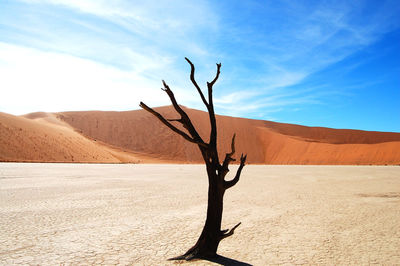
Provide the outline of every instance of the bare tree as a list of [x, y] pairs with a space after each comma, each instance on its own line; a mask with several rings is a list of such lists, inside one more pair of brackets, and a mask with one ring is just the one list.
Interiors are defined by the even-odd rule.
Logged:
[[[228, 167], [231, 162], [236, 161], [233, 157], [235, 150], [235, 134], [233, 135], [231, 143], [231, 152], [227, 153], [222, 163], [220, 163], [217, 150], [217, 128], [213, 102], [213, 87], [220, 74], [221, 64], [217, 64], [217, 72], [215, 77], [211, 82], [207, 82], [208, 94], [208, 102], [194, 77], [195, 72], [195, 68], [192, 62], [187, 58], [185, 58], [191, 67], [190, 79], [200, 95], [201, 99], [207, 108], [211, 126], [210, 138], [208, 144], [203, 140], [196, 130], [187, 114], [178, 104], [173, 93], [163, 79], [163, 88], [162, 90], [166, 92], [170, 99], [174, 108], [181, 117], [178, 119], [167, 119], [157, 112], [140, 101], [140, 107], [154, 115], [165, 125], [188, 141], [197, 144], [200, 150], [206, 166], [209, 184], [208, 193], [208, 201], [207, 216], [205, 224], [201, 234], [196, 244], [183, 255], [170, 259], [173, 260], [190, 260], [196, 258], [211, 258], [216, 256], [218, 246], [221, 240], [232, 235], [237, 227], [241, 224], [240, 222], [231, 229], [221, 230], [221, 224], [223, 209], [223, 199], [225, 191], [235, 185], [239, 180], [243, 168], [245, 164], [247, 155], [241, 155], [240, 159], [240, 163], [235, 176], [232, 180], [225, 180], [225, 177], [229, 171]], [[186, 129], [188, 133], [181, 130], [170, 122], [178, 122]]]

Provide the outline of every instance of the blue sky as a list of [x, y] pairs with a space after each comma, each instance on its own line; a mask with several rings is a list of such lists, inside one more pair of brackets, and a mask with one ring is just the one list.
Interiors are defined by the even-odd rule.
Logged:
[[0, 111], [17, 115], [37, 111], [98, 110], [136, 110], [140, 100], [151, 106], [169, 105], [169, 99], [161, 90], [161, 79], [165, 79], [175, 93], [179, 102], [189, 107], [205, 110], [201, 100], [189, 80], [189, 67], [183, 57], [189, 57], [195, 65], [198, 82], [205, 88], [205, 82], [214, 78], [217, 62], [222, 62], [221, 77], [213, 89], [217, 113], [227, 115], [314, 126], [400, 132], [400, 5], [398, 1], [207, 1], [168, 1], [42, 0], [8, 1], [0, 0]]

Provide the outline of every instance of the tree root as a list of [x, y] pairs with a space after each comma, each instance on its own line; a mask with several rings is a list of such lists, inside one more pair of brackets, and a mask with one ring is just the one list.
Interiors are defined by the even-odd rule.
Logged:
[[[215, 253], [207, 252], [209, 253], [203, 254], [208, 251], [206, 251], [200, 247], [198, 243], [196, 245], [191, 248], [184, 254], [176, 257], [170, 258], [169, 257], [168, 261], [179, 260], [183, 260], [190, 261], [196, 259], [213, 259], [217, 257], [218, 256], [215, 251]], [[221, 232], [220, 239], [219, 241], [234, 234], [235, 229], [242, 223], [240, 221], [239, 223], [229, 230], [230, 229], [222, 230]]]
[[184, 260], [189, 261], [195, 259], [201, 259], [206, 257], [204, 256], [199, 255], [199, 248], [197, 247], [193, 247], [183, 255], [175, 257], [168, 259], [169, 261], [176, 260]]

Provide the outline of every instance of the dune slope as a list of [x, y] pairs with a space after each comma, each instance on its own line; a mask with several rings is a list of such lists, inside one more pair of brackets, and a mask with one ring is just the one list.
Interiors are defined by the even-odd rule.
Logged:
[[[237, 157], [243, 152], [248, 154], [249, 163], [270, 164], [400, 164], [400, 133], [366, 131], [302, 126], [265, 121], [222, 116], [217, 116], [219, 153], [222, 160], [225, 153], [229, 151], [232, 134], [237, 133], [236, 144]], [[195, 163], [202, 162], [200, 153], [195, 145], [186, 141], [181, 137], [170, 130], [150, 114], [143, 110], [121, 112], [105, 112], [97, 111], [56, 113], [57, 118], [70, 125], [85, 136], [134, 152], [146, 153], [156, 158], [181, 162], [190, 162]], [[207, 113], [184, 107], [203, 139], [207, 141], [210, 128]], [[155, 109], [167, 118], [179, 118], [171, 106], [155, 108]]]
[[[149, 162], [202, 163], [201, 155], [196, 145], [188, 142], [165, 126], [150, 114], [143, 110], [117, 112], [90, 111], [53, 113], [33, 113], [18, 117], [0, 112], [0, 161], [59, 162], [91, 162], [110, 163], [133, 162]], [[219, 153], [221, 161], [226, 153], [230, 151], [231, 138], [236, 132], [236, 156], [240, 157], [240, 153], [248, 153], [248, 163], [270, 164], [400, 164], [400, 133], [380, 132], [300, 126], [267, 121], [247, 119], [224, 116], [217, 116]], [[189, 115], [202, 138], [207, 142], [210, 129], [208, 113], [183, 107]], [[155, 108], [167, 118], [179, 118], [171, 106]]]
[[139, 160], [134, 156], [111, 148], [91, 140], [74, 131], [72, 127], [58, 119], [54, 115], [45, 113], [37, 113], [29, 115], [25, 117], [19, 117], [3, 113], [0, 113], [0, 161], [35, 162], [100, 162], [109, 163], [132, 162]]

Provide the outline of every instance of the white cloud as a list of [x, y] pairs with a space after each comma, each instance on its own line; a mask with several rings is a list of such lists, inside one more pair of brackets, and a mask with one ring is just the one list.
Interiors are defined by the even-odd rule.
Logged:
[[[215, 62], [223, 61], [222, 75], [215, 89], [215, 104], [223, 113], [244, 116], [262, 109], [320, 102], [327, 96], [316, 89], [293, 91], [292, 86], [301, 84], [315, 73], [345, 58], [361, 48], [376, 41], [385, 33], [398, 26], [393, 19], [398, 12], [391, 4], [373, 12], [373, 16], [361, 16], [365, 20], [355, 21], [363, 7], [362, 2], [355, 5], [345, 1], [332, 4], [321, 2], [311, 5], [293, 1], [272, 4], [256, 3], [248, 16], [242, 16], [245, 10], [231, 8], [230, 2], [216, 4], [211, 1], [123, 1], [87, 0], [83, 1], [65, 0], [24, 0], [28, 7], [43, 8], [41, 15], [28, 14], [23, 21], [0, 19], [0, 24], [12, 34], [20, 32], [11, 38], [16, 45], [0, 44], [1, 63], [0, 68], [0, 85], [8, 100], [0, 102], [0, 110], [18, 113], [41, 110], [95, 109], [112, 110], [136, 109], [138, 100], [143, 100], [152, 105], [169, 104], [168, 98], [159, 89], [161, 85], [160, 80], [164, 78], [174, 91], [180, 103], [196, 108], [204, 108], [189, 80], [189, 69], [183, 57], [190, 57], [196, 66], [196, 77], [201, 85], [214, 76]], [[274, 14], [278, 21], [271, 22]], [[30, 95], [22, 100], [20, 95]], [[60, 12], [51, 17], [52, 11]]]
[[145, 78], [134, 71], [125, 71], [89, 60], [63, 54], [42, 51], [4, 43], [0, 43], [0, 71], [1, 75], [0, 84], [2, 99], [0, 107], [1, 111], [10, 113], [19, 114], [41, 110], [46, 111], [57, 111], [91, 109], [120, 110], [137, 109], [139, 101], [143, 100], [153, 105], [161, 105], [168, 104], [167, 99], [158, 90], [160, 83]]

